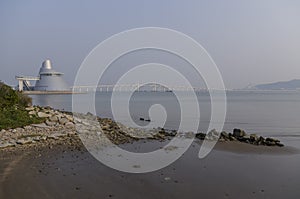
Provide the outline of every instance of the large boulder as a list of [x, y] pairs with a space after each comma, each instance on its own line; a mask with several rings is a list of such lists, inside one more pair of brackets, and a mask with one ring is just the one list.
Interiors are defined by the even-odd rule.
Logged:
[[200, 132], [195, 135], [196, 137], [197, 138], [201, 140], [204, 140], [206, 135], [207, 134], [203, 133]]
[[233, 136], [237, 138], [240, 137], [242, 137], [246, 135], [245, 131], [244, 131], [240, 129], [234, 129], [233, 132]]

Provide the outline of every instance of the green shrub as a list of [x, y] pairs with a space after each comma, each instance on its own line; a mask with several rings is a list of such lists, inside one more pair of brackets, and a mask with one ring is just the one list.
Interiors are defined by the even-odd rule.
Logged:
[[31, 105], [31, 98], [19, 92], [15, 91], [10, 87], [1, 82], [0, 83], [0, 129], [6, 129], [26, 126], [27, 125], [35, 123], [40, 123], [44, 121], [44, 119], [39, 118], [35, 116], [30, 116], [26, 110], [25, 108], [29, 105]]

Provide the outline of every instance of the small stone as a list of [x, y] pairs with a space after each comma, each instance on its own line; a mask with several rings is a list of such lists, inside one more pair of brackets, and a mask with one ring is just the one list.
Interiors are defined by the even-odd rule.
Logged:
[[170, 181], [171, 179], [171, 177], [165, 177], [164, 180], [166, 181]]
[[206, 135], [206, 134], [200, 132], [196, 134], [196, 138], [201, 139], [199, 140], [204, 140]]
[[107, 125], [105, 125], [100, 128], [103, 130], [109, 130], [109, 126]]
[[22, 145], [31, 143], [33, 141], [30, 139], [20, 139], [16, 141], [16, 143]]
[[238, 137], [237, 138], [238, 140], [242, 142], [249, 143], [250, 143], [250, 136], [248, 135], [244, 135], [246, 136]]
[[272, 138], [266, 138], [266, 141], [273, 142], [281, 142], [279, 140]]
[[38, 117], [41, 118], [45, 118], [50, 117], [50, 115], [43, 112], [38, 112]]
[[66, 118], [71, 122], [75, 121], [74, 120], [73, 116], [71, 115], [65, 115]]
[[36, 111], [33, 110], [33, 111], [28, 112], [29, 115], [36, 115]]
[[40, 141], [40, 136], [35, 136], [37, 137], [33, 137], [33, 141], [37, 141], [36, 142]]
[[51, 139], [58, 140], [60, 138], [54, 135], [50, 135], [46, 137], [48, 138], [46, 139]]
[[229, 134], [229, 140], [232, 141], [237, 141], [237, 140], [230, 132]]
[[165, 147], [164, 150], [167, 151], [172, 151], [178, 149], [178, 147], [176, 146], [170, 146], [172, 145]]
[[70, 121], [66, 118], [61, 118], [60, 120], [59, 118], [59, 123], [63, 125], [67, 123], [68, 122]]
[[277, 144], [273, 141], [265, 141], [265, 144], [268, 146], [275, 146]]
[[280, 147], [283, 147], [284, 145], [282, 143], [276, 142], [276, 145]]
[[254, 142], [258, 140], [258, 136], [255, 134], [250, 134], [250, 141]]
[[26, 107], [25, 110], [30, 111], [34, 110], [34, 107]]
[[52, 116], [48, 119], [52, 122], [58, 122], [59, 120], [60, 119], [56, 116]]
[[228, 136], [227, 132], [223, 131], [221, 133], [221, 137], [225, 139], [225, 140], [229, 139], [229, 134]]
[[56, 122], [52, 122], [48, 120], [44, 123], [48, 126], [55, 126], [56, 124]]
[[24, 129], [27, 130], [31, 130], [33, 128], [30, 126], [25, 126]]
[[14, 144], [6, 142], [4, 143], [0, 143], [0, 148], [5, 148], [9, 147], [14, 146]]
[[34, 124], [30, 125], [33, 127], [44, 128], [49, 128], [49, 126], [48, 126], [44, 123], [40, 124]]
[[69, 128], [74, 127], [75, 127], [74, 123], [72, 122], [69, 122], [65, 123], [65, 126]]
[[209, 132], [208, 133], [206, 139], [212, 141], [220, 139], [219, 138], [219, 132], [218, 132], [214, 129]]

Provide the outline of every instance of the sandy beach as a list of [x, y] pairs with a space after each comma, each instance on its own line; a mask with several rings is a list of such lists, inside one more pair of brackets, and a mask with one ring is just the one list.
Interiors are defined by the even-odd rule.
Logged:
[[[300, 182], [300, 175], [298, 171], [300, 163], [300, 154], [298, 149], [291, 147], [278, 147], [256, 146], [238, 142], [224, 142], [218, 143], [214, 150], [205, 158], [200, 160], [197, 156], [201, 141], [195, 141], [186, 153], [177, 161], [164, 169], [154, 172], [143, 174], [130, 174], [117, 171], [107, 167], [93, 158], [82, 145], [78, 138], [69, 137], [64, 140], [49, 141], [37, 144], [4, 149], [0, 151], [0, 198], [202, 198], [298, 198], [300, 194], [298, 186]], [[138, 152], [154, 149], [165, 143], [155, 140], [139, 141], [121, 145], [125, 149]]]

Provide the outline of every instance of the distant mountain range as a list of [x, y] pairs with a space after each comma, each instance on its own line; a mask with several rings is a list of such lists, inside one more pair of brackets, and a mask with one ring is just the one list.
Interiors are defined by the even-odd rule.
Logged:
[[295, 80], [288, 81], [284, 81], [272, 83], [264, 84], [260, 84], [253, 87], [254, 89], [265, 90], [300, 90], [300, 79], [293, 79]]

